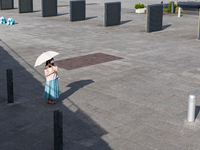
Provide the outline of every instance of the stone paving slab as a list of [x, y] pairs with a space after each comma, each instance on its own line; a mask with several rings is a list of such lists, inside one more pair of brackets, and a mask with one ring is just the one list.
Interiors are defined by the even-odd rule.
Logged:
[[[33, 4], [35, 12], [18, 14], [18, 2], [14, 0], [16, 9], [0, 11], [1, 16], [14, 18], [18, 24], [12, 26], [0, 25], [0, 55], [2, 71], [0, 73], [0, 135], [0, 149], [32, 150], [53, 150], [53, 111], [60, 109], [63, 113], [63, 133], [64, 149], [75, 150], [130, 150], [135, 149], [139, 150], [164, 149], [199, 149], [199, 124], [199, 102], [198, 97], [200, 81], [199, 69], [199, 43], [197, 36], [198, 16], [185, 14], [180, 18], [175, 15], [163, 15], [163, 30], [149, 34], [145, 32], [146, 14], [135, 14], [133, 8], [135, 3], [154, 4], [161, 2], [157, 0], [150, 1], [138, 1], [122, 0], [121, 25], [103, 28], [103, 3], [109, 0], [95, 1], [96, 5], [86, 5], [86, 21], [69, 22], [69, 7], [58, 7], [58, 17], [41, 18], [41, 5], [40, 0], [35, 0]], [[45, 84], [44, 65], [33, 68], [36, 58], [43, 52], [49, 50], [57, 51], [61, 54], [54, 59], [57, 60], [68, 59], [98, 53], [102, 53], [124, 58], [122, 59], [71, 70], [59, 68], [59, 75], [60, 97], [55, 105], [49, 105], [43, 97], [43, 92]], [[9, 104], [5, 101], [7, 96], [6, 87], [6, 71], [10, 67], [14, 74], [14, 104]], [[196, 118], [195, 123], [187, 123], [187, 107], [189, 93], [197, 96]], [[58, 0], [58, 5], [69, 5], [68, 1]], [[87, 3], [95, 3], [91, 0], [88, 0]]]

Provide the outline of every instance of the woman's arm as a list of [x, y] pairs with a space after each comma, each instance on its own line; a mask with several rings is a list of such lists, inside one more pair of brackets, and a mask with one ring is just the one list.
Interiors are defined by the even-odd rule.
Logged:
[[52, 66], [52, 68], [51, 73], [48, 69], [48, 67], [45, 68], [45, 76], [48, 76], [56, 72], [57, 72], [57, 66]]
[[45, 75], [48, 76], [54, 73], [55, 72], [57, 72], [53, 69], [53, 67], [51, 72], [45, 72]]
[[56, 66], [52, 66], [52, 70], [53, 68], [57, 73], [58, 67]]

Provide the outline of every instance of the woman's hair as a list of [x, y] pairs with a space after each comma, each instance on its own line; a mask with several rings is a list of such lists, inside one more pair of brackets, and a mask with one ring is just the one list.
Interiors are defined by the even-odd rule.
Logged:
[[[54, 63], [51, 63], [51, 61], [52, 59], [48, 60], [47, 59], [45, 67], [48, 66], [49, 63], [53, 65], [51, 66], [54, 66]], [[49, 67], [51, 67], [50, 65]]]

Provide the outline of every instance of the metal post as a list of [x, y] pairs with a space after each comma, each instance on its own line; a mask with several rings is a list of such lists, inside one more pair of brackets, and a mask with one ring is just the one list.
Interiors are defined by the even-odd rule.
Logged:
[[171, 9], [171, 13], [174, 13], [174, 2], [172, 2]]
[[13, 91], [13, 71], [11, 69], [7, 69], [6, 71], [7, 79], [7, 93], [8, 103], [14, 103], [14, 97], [13, 94], [14, 96]]
[[181, 15], [181, 8], [179, 6], [178, 11], [178, 17], [182, 16]]
[[62, 122], [63, 124], [62, 119], [62, 111], [56, 110], [54, 112], [54, 150], [63, 150], [63, 126]]
[[189, 94], [188, 107], [188, 114], [187, 118], [188, 122], [194, 122], [195, 118], [195, 114], [196, 100], [196, 96], [192, 94], [190, 96]]
[[199, 12], [199, 18], [198, 29], [197, 38], [200, 39], [200, 10]]

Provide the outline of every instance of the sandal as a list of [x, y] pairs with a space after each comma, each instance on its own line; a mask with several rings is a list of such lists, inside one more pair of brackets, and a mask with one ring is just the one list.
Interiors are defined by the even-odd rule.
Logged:
[[56, 104], [56, 100], [55, 102], [52, 98], [51, 101], [52, 102], [55, 104]]
[[49, 104], [53, 104], [55, 103], [49, 100], [46, 102]]

